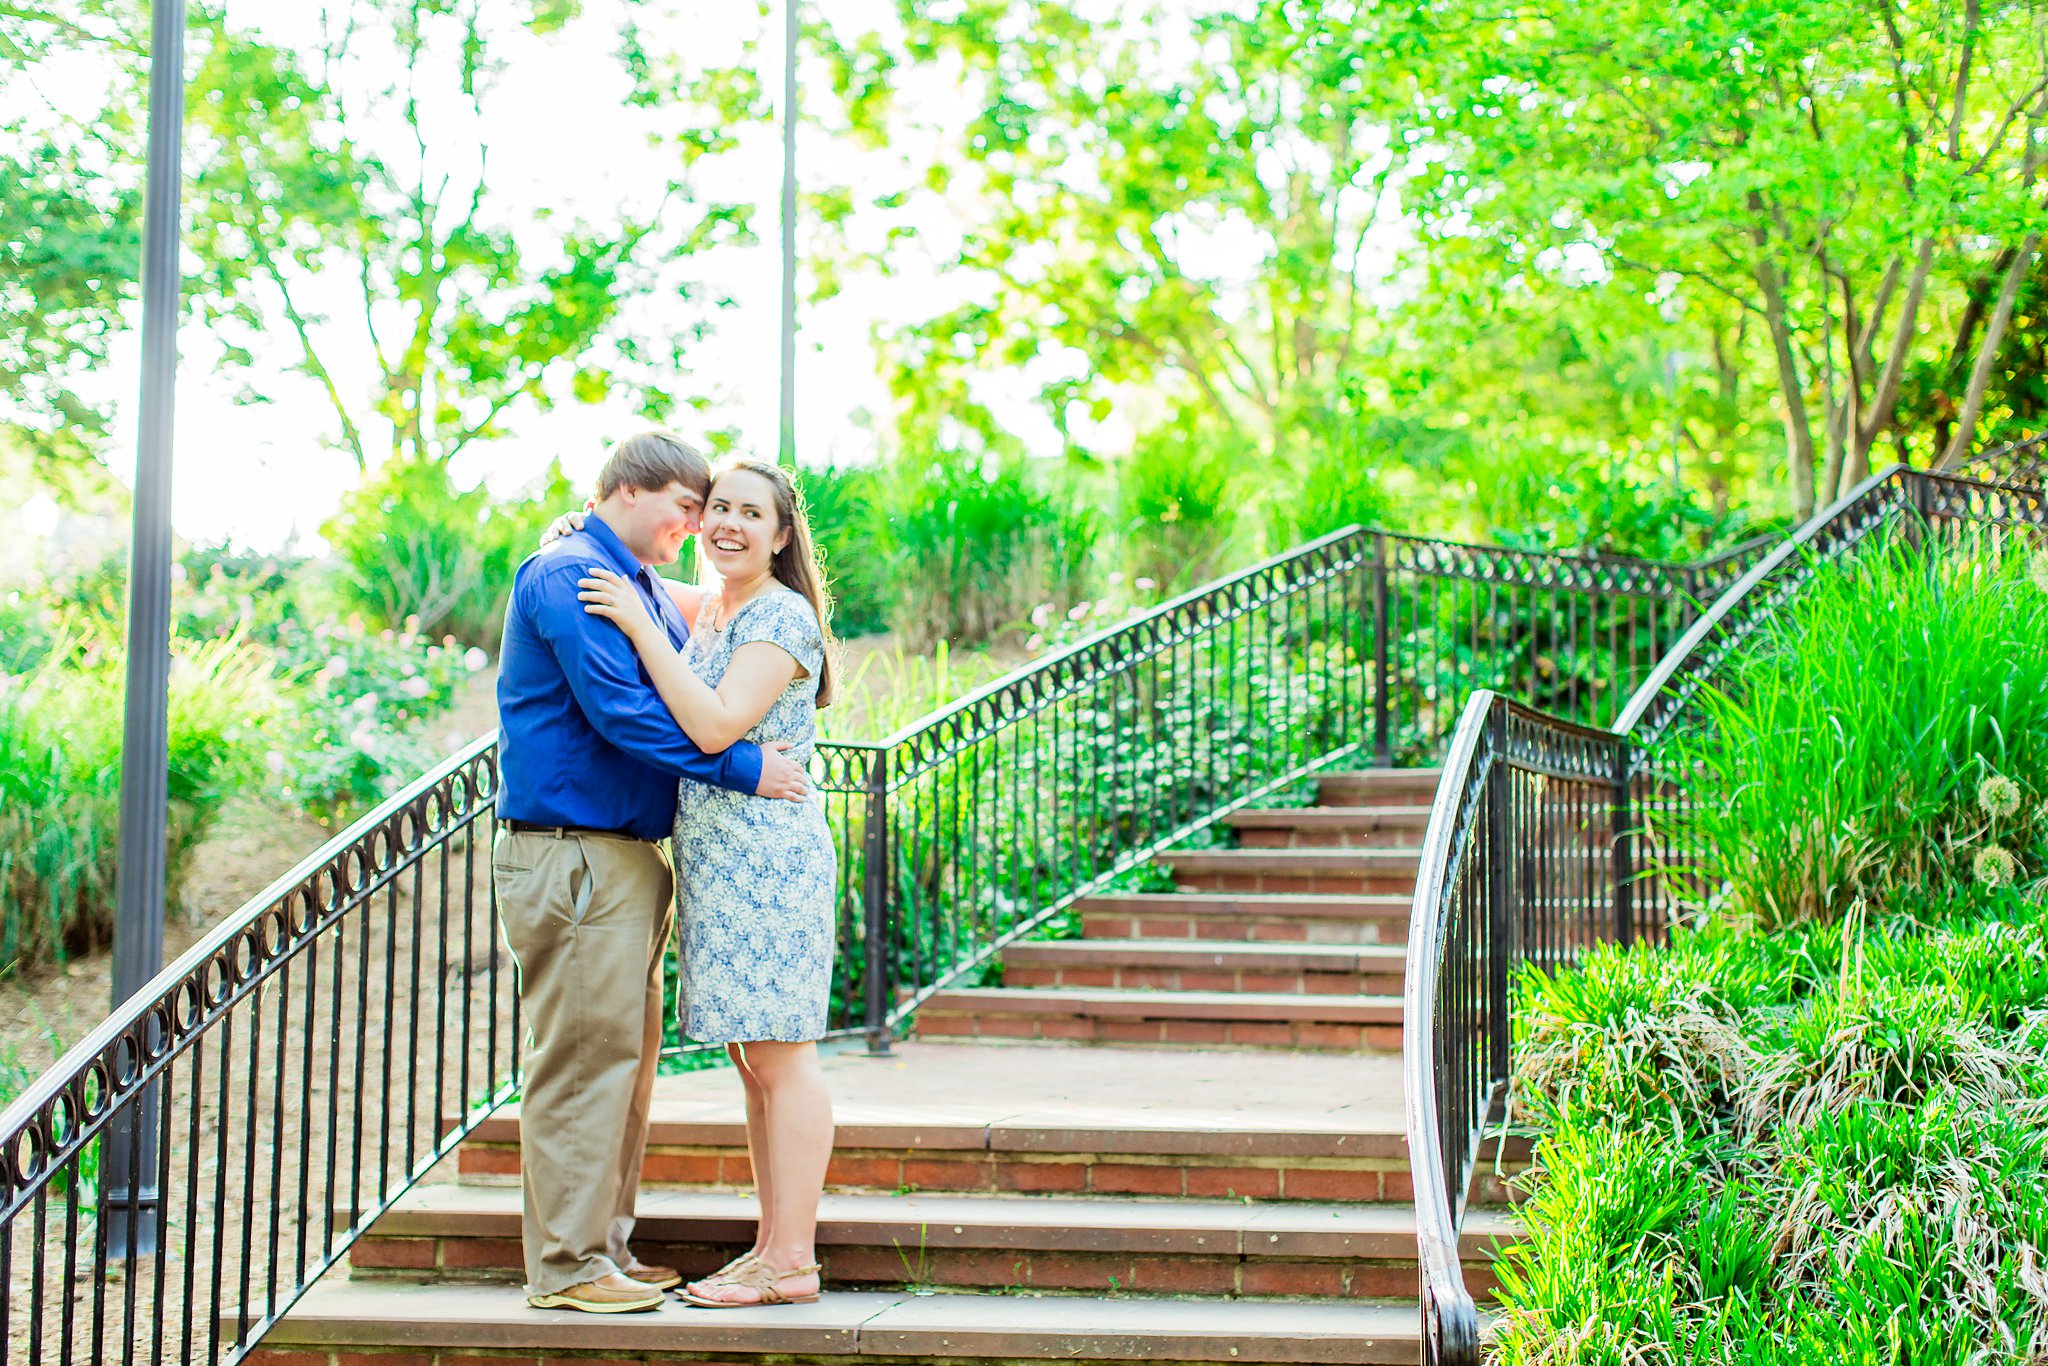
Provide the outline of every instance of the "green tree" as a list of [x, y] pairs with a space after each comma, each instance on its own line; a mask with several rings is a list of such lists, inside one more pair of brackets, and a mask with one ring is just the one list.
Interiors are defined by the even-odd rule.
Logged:
[[1994, 363], [2039, 242], [2037, 174], [2048, 87], [2047, 9], [2035, 3], [1873, 6], [1854, 0], [1593, 0], [1501, 8], [1475, 0], [1368, 6], [1354, 32], [1357, 47], [1410, 74], [1410, 103], [1429, 164], [1410, 194], [1428, 242], [1457, 250], [1488, 244], [1500, 288], [1653, 294], [1754, 320], [1784, 427], [1788, 500], [1802, 516], [1868, 471], [1876, 442], [1889, 435], [1908, 454], [1916, 439], [1897, 427], [1903, 382], [1939, 316], [1958, 306], [1961, 282], [1992, 302], [1981, 326], [1964, 329], [1975, 346], [1947, 447], [1922, 456], [1952, 460], [1969, 446], [2004, 385]]
[[[1101, 25], [1062, 0], [1023, 0], [958, 8], [901, 0], [903, 63], [936, 64], [957, 75], [976, 112], [954, 133], [948, 158], [922, 171], [924, 185], [889, 187], [886, 206], [930, 195], [967, 216], [958, 248], [942, 264], [971, 283], [973, 302], [895, 337], [896, 367], [922, 389], [947, 384], [943, 371], [1001, 366], [1062, 353], [1071, 359], [1039, 395], [1054, 424], [1066, 434], [1134, 388], [1157, 391], [1229, 437], [1240, 451], [1285, 459], [1353, 361], [1372, 311], [1373, 231], [1391, 221], [1401, 151], [1365, 81], [1362, 57], [1341, 51], [1314, 6], [1208, 13], [1181, 27], [1159, 14], [1155, 24]], [[887, 71], [892, 64], [870, 59], [862, 70]]]
[[[681, 259], [746, 232], [745, 207], [697, 200], [688, 173], [702, 159], [727, 150], [747, 109], [745, 82], [711, 72], [696, 99], [675, 88], [679, 171], [651, 210], [621, 203], [605, 215], [513, 225], [493, 199], [487, 100], [502, 69], [501, 49], [517, 27], [551, 35], [576, 15], [563, 0], [528, 0], [513, 11], [446, 0], [349, 0], [327, 6], [320, 43], [303, 54], [266, 46], [221, 51], [201, 69], [194, 130], [207, 150], [196, 184], [196, 238], [211, 244], [217, 324], [239, 323], [249, 340], [281, 316], [299, 351], [298, 367], [320, 385], [336, 415], [342, 445], [363, 470], [377, 458], [375, 432], [387, 430], [390, 457], [445, 461], [471, 443], [502, 434], [505, 412], [523, 398], [547, 407], [566, 395], [590, 402], [619, 391], [652, 420], [672, 410], [687, 348], [706, 333], [707, 314], [668, 268]], [[315, 280], [351, 280], [359, 326], [329, 327], [312, 302]], [[665, 292], [670, 299], [651, 328], [631, 321], [628, 302]], [[342, 376], [366, 367], [374, 377], [368, 394], [351, 392]]]
[[[140, 181], [132, 151], [139, 130], [127, 111], [137, 106], [139, 6], [124, 0], [72, 0], [68, 3], [7, 3], [0, 9], [0, 227], [0, 444], [27, 454], [60, 489], [87, 472], [107, 433], [107, 411], [77, 389], [80, 378], [106, 362], [108, 341], [122, 326], [121, 304], [132, 295], [139, 259], [138, 223]], [[77, 60], [68, 76], [53, 66], [53, 59], [68, 55], [107, 76], [105, 98], [83, 116], [73, 102], [53, 99], [52, 82], [80, 80]]]

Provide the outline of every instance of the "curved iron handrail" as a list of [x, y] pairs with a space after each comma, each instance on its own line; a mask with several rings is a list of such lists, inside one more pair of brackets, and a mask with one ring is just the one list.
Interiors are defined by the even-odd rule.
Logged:
[[[406, 1123], [394, 1169], [391, 1071], [398, 1039], [382, 1039], [383, 1092], [373, 1107], [358, 1087], [344, 1111], [339, 1078], [330, 1076], [324, 1163], [310, 1152], [315, 1113], [300, 1115], [299, 1207], [287, 1215], [275, 1199], [288, 1148], [280, 1109], [290, 1077], [282, 1025], [268, 1054], [275, 1076], [258, 1077], [266, 992], [276, 988], [280, 1020], [295, 964], [309, 992], [320, 981], [319, 950], [328, 943], [335, 1035], [323, 1041], [307, 1020], [300, 1043], [307, 1073], [324, 1043], [330, 1064], [352, 1060], [360, 1082], [372, 1043], [359, 1033], [350, 1046], [341, 1031], [346, 939], [353, 922], [361, 946], [353, 990], [365, 998], [378, 969], [369, 965], [373, 907], [385, 896], [395, 919], [402, 878], [412, 871], [416, 909], [427, 855], [460, 838], [473, 850], [472, 826], [491, 819], [498, 781], [494, 734], [476, 741], [371, 810], [214, 928], [36, 1079], [0, 1116], [0, 1275], [13, 1283], [21, 1245], [15, 1220], [33, 1209], [32, 1282], [28, 1315], [8, 1314], [8, 1357], [25, 1317], [32, 1361], [42, 1352], [44, 1287], [41, 1263], [52, 1195], [64, 1201], [66, 1273], [55, 1358], [68, 1363], [86, 1339], [88, 1359], [131, 1361], [181, 1337], [216, 1361], [254, 1339], [346, 1252], [361, 1231], [513, 1091], [517, 1062], [516, 1028], [498, 1050], [500, 1005], [515, 1011], [508, 962], [501, 978], [496, 938], [485, 932], [487, 985], [479, 1002], [472, 955], [461, 964], [460, 1057], [448, 1075], [448, 851], [440, 855], [443, 966], [438, 1035], [430, 1039], [435, 1110], [417, 1122], [428, 1049], [421, 1047], [422, 1014], [407, 1008]], [[216, 1128], [202, 1135], [198, 1100], [176, 1125], [165, 1098], [174, 1069], [188, 1068], [196, 1095], [210, 1048], [218, 1054]], [[158, 1256], [134, 1262], [112, 1305], [105, 1262], [108, 1221], [125, 1221], [128, 1248], [161, 1248]], [[83, 1218], [97, 1219], [89, 1317], [71, 1312], [76, 1230]], [[126, 1142], [136, 1180], [118, 1204], [93, 1189], [106, 1142]], [[329, 1199], [345, 1199], [354, 1216], [338, 1229], [331, 1214], [315, 1250], [306, 1206], [316, 1164]], [[168, 1240], [173, 1226], [198, 1224], [209, 1208], [217, 1220], [211, 1246], [189, 1245], [174, 1257]], [[265, 1200], [254, 1199], [264, 1109], [270, 1109]], [[373, 1113], [382, 1133], [369, 1186], [365, 1124]], [[471, 1059], [472, 1025], [478, 1012], [488, 1015], [485, 1056]], [[244, 1225], [239, 1251], [222, 1238], [220, 1221], [233, 1209]], [[237, 1022], [246, 1030], [244, 1077], [230, 1073]], [[452, 1086], [461, 1109], [444, 1127], [438, 1105]], [[137, 1318], [144, 1267], [152, 1266], [149, 1313]], [[346, 1189], [338, 1161], [345, 1124], [351, 1126]], [[473, 875], [463, 898], [471, 921], [478, 908]], [[253, 1247], [254, 1227], [268, 1219], [268, 1248]], [[223, 1342], [222, 1316], [232, 1310], [236, 1326]], [[212, 1146], [212, 1172], [203, 1173], [201, 1146]], [[416, 985], [421, 966], [415, 939], [410, 964]], [[396, 972], [383, 979], [389, 1007]], [[398, 966], [392, 938], [385, 966]], [[230, 1191], [230, 1166], [244, 1171]]]
[[[2048, 495], [2039, 487], [1894, 467], [1871, 477], [1765, 554], [1712, 602], [1647, 676], [1605, 733], [1483, 692], [1468, 701], [1446, 759], [1422, 852], [1409, 930], [1404, 1003], [1404, 1072], [1409, 1150], [1415, 1191], [1424, 1359], [1456, 1366], [1476, 1366], [1480, 1356], [1478, 1312], [1465, 1286], [1457, 1235], [1480, 1143], [1495, 1101], [1512, 1083], [1508, 981], [1517, 962], [1565, 963], [1591, 942], [1665, 933], [1671, 906], [1665, 883], [1688, 867], [1686, 850], [1643, 851], [1642, 809], [1684, 800], [1674, 779], [1653, 769], [1655, 747], [1687, 713], [1704, 685], [1760, 626], [1796, 598], [1822, 565], [1853, 553], [1875, 535], [1895, 530], [1920, 538], [1943, 528], [2048, 529]], [[1550, 796], [1541, 785], [1517, 798], [1508, 785], [1524, 769], [1543, 784], [1577, 784], [1581, 791], [1577, 821], [1528, 823]], [[1579, 933], [1534, 943], [1553, 928], [1559, 904], [1545, 877], [1591, 895]], [[1582, 750], [1573, 763], [1547, 768], [1535, 751], [1551, 743]], [[1612, 815], [1603, 839], [1596, 824], [1602, 803]], [[1667, 876], [1644, 882], [1653, 867]]]
[[[1495, 693], [1482, 689], [1468, 700], [1452, 739], [1420, 851], [1416, 888], [1408, 932], [1403, 997], [1403, 1065], [1407, 1142], [1417, 1230], [1420, 1309], [1425, 1362], [1432, 1366], [1478, 1366], [1481, 1327], [1475, 1299], [1465, 1285], [1458, 1250], [1458, 1230], [1463, 1211], [1463, 1180], [1454, 1206], [1445, 1147], [1455, 1137], [1439, 1115], [1437, 1081], [1443, 1062], [1436, 1026], [1437, 965], [1443, 960], [1445, 921], [1434, 910], [1444, 904], [1466, 841], [1464, 823], [1477, 818], [1481, 790], [1492, 779]], [[1457, 775], [1458, 801], [1445, 801], [1445, 787]]]

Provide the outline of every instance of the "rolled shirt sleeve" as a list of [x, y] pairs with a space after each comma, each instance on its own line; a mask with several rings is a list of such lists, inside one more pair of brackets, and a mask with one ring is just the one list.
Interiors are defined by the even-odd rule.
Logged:
[[764, 760], [759, 745], [740, 740], [719, 754], [707, 754], [684, 733], [653, 686], [632, 644], [614, 623], [586, 612], [577, 597], [576, 581], [586, 574], [582, 564], [557, 563], [530, 577], [521, 590], [531, 596], [521, 605], [554, 651], [579, 706], [595, 730], [619, 750], [671, 775], [746, 794], [757, 792]]

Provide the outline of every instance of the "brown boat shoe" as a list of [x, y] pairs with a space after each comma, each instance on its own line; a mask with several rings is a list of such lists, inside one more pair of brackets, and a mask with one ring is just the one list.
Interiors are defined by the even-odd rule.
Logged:
[[654, 1310], [663, 1305], [664, 1297], [661, 1290], [621, 1274], [608, 1274], [593, 1280], [577, 1283], [557, 1292], [528, 1296], [528, 1302], [531, 1307], [546, 1309], [570, 1309], [591, 1313], [624, 1313]]
[[623, 1268], [623, 1274], [630, 1279], [657, 1291], [665, 1291], [682, 1284], [683, 1279], [679, 1270], [672, 1267], [643, 1263], [635, 1257]]

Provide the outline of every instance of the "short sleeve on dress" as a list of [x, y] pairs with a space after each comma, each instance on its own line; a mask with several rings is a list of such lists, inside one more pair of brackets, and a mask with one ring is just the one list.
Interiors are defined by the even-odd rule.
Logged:
[[729, 629], [733, 648], [749, 643], [763, 641], [777, 645], [793, 657], [809, 673], [816, 676], [823, 662], [822, 630], [808, 602], [794, 591], [770, 591], [734, 620]]

